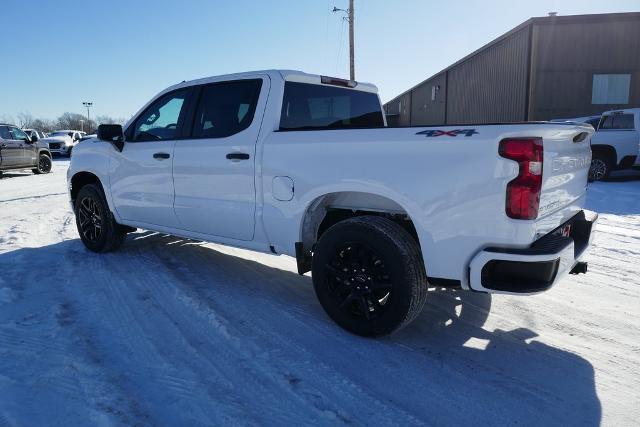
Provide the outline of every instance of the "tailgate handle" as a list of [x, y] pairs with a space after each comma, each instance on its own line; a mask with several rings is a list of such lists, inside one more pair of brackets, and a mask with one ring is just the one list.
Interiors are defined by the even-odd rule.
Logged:
[[574, 136], [573, 141], [575, 143], [581, 142], [585, 140], [589, 134], [587, 133], [589, 132], [582, 132]]

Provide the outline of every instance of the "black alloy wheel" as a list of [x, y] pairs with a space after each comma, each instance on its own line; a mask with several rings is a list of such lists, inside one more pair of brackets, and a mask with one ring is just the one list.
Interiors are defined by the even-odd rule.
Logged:
[[41, 154], [39, 157], [38, 161], [37, 168], [33, 169], [32, 171], [37, 174], [46, 174], [50, 172], [52, 168], [52, 162], [50, 157], [49, 156], [45, 154]]
[[389, 334], [405, 326], [417, 317], [425, 303], [428, 285], [422, 256], [417, 240], [398, 223], [383, 217], [366, 215], [346, 219], [328, 228], [320, 237], [314, 247], [312, 262], [312, 277], [315, 291], [321, 305], [331, 319], [348, 331], [363, 336], [379, 336]]
[[374, 249], [363, 243], [357, 242], [347, 242], [336, 249], [330, 262], [326, 264], [329, 291], [338, 307], [351, 317], [364, 318], [368, 320], [379, 317], [384, 311], [392, 295], [393, 287], [384, 262]]
[[79, 206], [78, 211], [80, 232], [81, 232], [84, 239], [93, 243], [99, 242], [102, 235], [103, 223], [99, 209], [98, 209], [96, 200], [91, 196], [86, 196], [79, 201]]
[[131, 228], [122, 226], [115, 222], [114, 216], [109, 209], [103, 190], [98, 184], [87, 184], [79, 189], [74, 204], [77, 230], [84, 245], [90, 250], [94, 252], [101, 253], [113, 251], [119, 248], [125, 240], [127, 232], [135, 230]]

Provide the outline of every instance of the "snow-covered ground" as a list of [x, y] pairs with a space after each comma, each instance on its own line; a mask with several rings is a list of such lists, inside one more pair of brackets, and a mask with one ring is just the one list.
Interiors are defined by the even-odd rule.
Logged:
[[263, 255], [146, 232], [133, 233], [120, 252], [99, 256], [85, 250], [78, 238], [65, 191], [66, 160], [55, 161], [53, 174], [7, 173], [0, 181], [0, 425], [218, 425], [227, 423], [257, 425], [313, 424], [562, 425], [638, 425], [640, 406], [640, 178], [626, 178], [590, 186], [588, 207], [601, 213], [598, 235], [588, 258], [590, 273], [571, 277], [547, 293], [532, 297], [505, 297], [447, 291], [432, 292], [426, 309], [412, 325], [390, 337], [378, 340], [362, 339], [342, 331], [325, 316], [314, 296], [310, 277], [296, 275], [292, 258]]

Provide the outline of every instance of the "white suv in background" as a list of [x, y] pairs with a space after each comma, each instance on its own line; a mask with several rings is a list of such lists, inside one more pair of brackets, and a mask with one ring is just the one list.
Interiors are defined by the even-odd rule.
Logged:
[[74, 130], [58, 130], [50, 133], [48, 137], [42, 140], [42, 143], [46, 143], [50, 153], [70, 156], [73, 148], [86, 134], [86, 132]]

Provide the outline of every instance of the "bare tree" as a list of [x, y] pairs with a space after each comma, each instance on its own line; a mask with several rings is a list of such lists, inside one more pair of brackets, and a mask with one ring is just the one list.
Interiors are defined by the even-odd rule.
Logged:
[[18, 126], [23, 129], [26, 128], [32, 128], [33, 126], [34, 118], [32, 114], [30, 112], [26, 111], [22, 111], [17, 114]]
[[123, 125], [126, 123], [127, 119], [123, 118], [114, 118], [110, 116], [106, 115], [96, 116], [96, 121], [97, 125], [104, 124], [119, 124]]
[[[40, 131], [47, 132], [64, 129], [79, 130], [83, 130], [89, 133], [95, 133], [99, 124], [119, 124], [124, 125], [128, 119], [122, 118], [116, 118], [106, 115], [97, 116], [95, 119], [88, 122], [85, 115], [76, 113], [66, 112], [54, 120], [39, 117], [37, 118], [27, 111], [23, 111], [16, 115], [17, 119], [17, 125], [22, 128], [32, 128]], [[0, 122], [5, 123], [16, 124], [12, 116], [5, 114], [0, 116]]]
[[56, 122], [48, 119], [44, 119], [36, 118], [38, 119], [34, 119], [31, 125], [32, 128], [43, 132], [50, 132], [55, 131], [57, 127]]
[[83, 129], [87, 132], [90, 133], [97, 128], [96, 123], [92, 120], [88, 122], [85, 115], [74, 113], [66, 112], [59, 117], [58, 117], [56, 125], [58, 129], [62, 129], [79, 130]]

